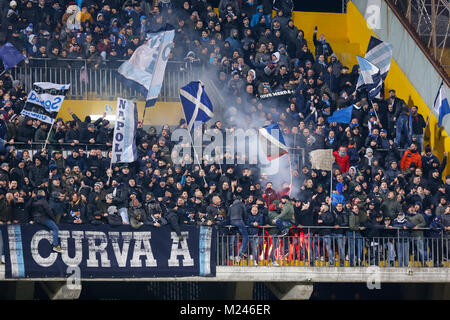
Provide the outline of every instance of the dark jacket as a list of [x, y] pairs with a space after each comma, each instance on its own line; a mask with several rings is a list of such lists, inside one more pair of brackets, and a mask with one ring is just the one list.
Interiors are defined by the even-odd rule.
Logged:
[[30, 211], [32, 215], [32, 220], [38, 223], [41, 223], [47, 219], [51, 219], [55, 221], [56, 220], [54, 215], [46, 199], [40, 196], [36, 196], [36, 198], [31, 202], [30, 207]]
[[348, 214], [344, 208], [340, 213], [335, 207], [333, 210], [333, 214], [335, 219], [334, 225], [338, 225], [340, 227], [337, 229], [335, 229], [334, 233], [339, 234], [344, 234], [349, 229], [343, 229], [344, 227], [348, 227], [349, 225], [349, 218]]
[[247, 217], [244, 203], [238, 200], [235, 200], [228, 210], [228, 215], [230, 219], [230, 222], [244, 222], [244, 224]]
[[335, 219], [333, 215], [330, 211], [327, 211], [317, 216], [317, 226], [324, 227], [331, 227], [329, 228], [320, 228], [318, 231], [319, 235], [323, 235], [322, 236], [331, 234], [332, 228], [335, 224]]
[[247, 230], [249, 235], [258, 235], [259, 229], [258, 227], [253, 226], [254, 222], [257, 222], [259, 227], [263, 225], [263, 216], [261, 212], [259, 212], [255, 215], [254, 215], [251, 213], [248, 214], [247, 222], [248, 228]]

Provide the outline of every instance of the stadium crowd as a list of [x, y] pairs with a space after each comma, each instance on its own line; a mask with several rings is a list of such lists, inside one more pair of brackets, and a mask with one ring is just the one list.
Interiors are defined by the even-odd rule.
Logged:
[[[88, 68], [111, 67], [111, 61], [126, 60], [145, 39], [146, 34], [172, 25], [176, 31], [171, 60], [186, 61], [209, 72], [230, 103], [223, 119], [210, 127], [225, 134], [236, 127], [255, 128], [274, 122], [279, 123], [286, 141], [292, 150], [299, 148], [307, 154], [314, 149], [332, 149], [335, 160], [333, 172], [312, 169], [308, 157], [294, 169], [293, 185], [274, 185], [254, 164], [216, 164], [205, 161], [199, 164], [174, 164], [171, 155], [175, 143], [171, 138], [172, 128], [165, 124], [159, 131], [153, 126], [146, 130], [139, 121], [136, 142], [139, 160], [134, 163], [110, 165], [113, 128], [103, 117], [93, 122], [88, 115], [83, 121], [71, 110], [72, 120], [57, 119], [49, 135], [50, 126], [35, 119], [19, 116], [27, 95], [22, 83], [7, 72], [0, 78], [0, 137], [5, 142], [0, 155], [0, 223], [42, 223], [54, 231], [54, 250], [61, 251], [57, 232], [59, 223], [129, 225], [133, 227], [170, 225], [182, 240], [180, 228], [182, 224], [216, 226], [221, 234], [233, 236], [240, 233], [242, 242], [237, 256], [243, 257], [250, 253], [255, 261], [263, 226], [271, 226], [269, 233], [277, 239], [292, 233], [296, 227], [305, 226], [312, 238], [313, 260], [326, 255], [331, 263], [335, 254], [330, 241], [335, 238], [340, 261], [348, 255], [351, 264], [360, 260], [365, 244], [362, 238], [391, 237], [412, 237], [414, 248], [409, 247], [410, 242], [390, 241], [389, 263], [393, 264], [396, 255], [401, 266], [406, 264], [410, 250], [418, 251], [421, 260], [429, 261], [433, 250], [424, 239], [445, 237], [433, 257], [435, 267], [442, 264], [450, 233], [450, 176], [442, 177], [447, 161], [447, 154], [441, 162], [424, 141], [425, 122], [415, 106], [409, 108], [392, 88], [386, 98], [368, 101], [365, 90], [355, 90], [360, 68], [356, 64], [351, 70], [340, 62], [326, 38], [315, 27], [312, 42], [292, 23], [292, 1], [221, 0], [216, 14], [206, 1], [163, 0], [152, 3], [145, 1], [84, 1], [80, 7], [71, 2], [41, 0], [37, 2], [12, 0], [2, 11], [2, 30], [7, 30], [6, 39], [27, 56], [25, 63], [38, 64], [34, 58], [50, 58], [52, 63], [74, 68], [74, 63], [59, 58], [86, 60]], [[335, 110], [354, 105], [351, 123], [328, 123], [327, 119]], [[39, 150], [31, 156], [29, 150], [34, 143], [41, 143]], [[285, 90], [290, 93], [267, 98], [261, 97]], [[187, 124], [181, 119], [179, 127], [184, 129]], [[330, 173], [334, 187], [330, 195]], [[326, 250], [313, 250], [314, 244]], [[47, 148], [41, 149], [48, 138]]]

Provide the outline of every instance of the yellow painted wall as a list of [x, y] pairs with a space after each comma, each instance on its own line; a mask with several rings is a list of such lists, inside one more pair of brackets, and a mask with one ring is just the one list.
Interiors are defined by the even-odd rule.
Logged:
[[[425, 133], [425, 146], [428, 142], [440, 160], [443, 160], [443, 152], [449, 152], [450, 148], [450, 138], [444, 130], [437, 127], [437, 119], [431, 112], [429, 108], [394, 59], [392, 59], [390, 69], [387, 77], [385, 81], [385, 92], [387, 95], [390, 88], [395, 89], [397, 96], [403, 99], [410, 107], [414, 105], [419, 106], [419, 112], [424, 117], [425, 122], [430, 115], [429, 124]], [[348, 26], [351, 22], [352, 27], [347, 29], [347, 35], [349, 39], [360, 44], [360, 55], [364, 56], [371, 35], [377, 36], [371, 29], [369, 29], [363, 16], [353, 3], [349, 1], [347, 9], [347, 14]], [[450, 165], [448, 165], [444, 171], [443, 176], [450, 174]]]
[[294, 11], [292, 17], [292, 18], [296, 27], [304, 31], [305, 38], [308, 42], [308, 47], [314, 55], [315, 49], [313, 42], [313, 30], [316, 25], [318, 28], [318, 37], [322, 34], [324, 34], [327, 40], [331, 45], [339, 60], [351, 70], [353, 65], [357, 64], [356, 55], [359, 54], [360, 49], [360, 45], [354, 42], [353, 38], [348, 36], [349, 33], [353, 27], [349, 27], [347, 14], [341, 13], [324, 13], [304, 12]]
[[[72, 118], [68, 112], [69, 107], [82, 121], [86, 115], [97, 115], [101, 116], [106, 111], [108, 116], [112, 116], [115, 117], [117, 101], [105, 101], [83, 100], [65, 100], [59, 113], [58, 116], [65, 120], [72, 120]], [[160, 125], [165, 124], [174, 125], [178, 125], [180, 119], [184, 117], [180, 102], [157, 102], [154, 107], [147, 108], [145, 115], [144, 125]], [[144, 110], [145, 102], [141, 101], [137, 102], [139, 120], [142, 120]]]

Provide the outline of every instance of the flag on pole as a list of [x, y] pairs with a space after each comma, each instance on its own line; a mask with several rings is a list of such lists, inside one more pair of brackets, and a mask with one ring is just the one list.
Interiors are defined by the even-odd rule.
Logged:
[[[367, 50], [364, 58], [370, 62], [380, 69], [380, 74], [383, 81], [386, 77], [390, 68], [391, 63], [393, 46], [390, 43], [382, 41], [372, 36], [371, 36]], [[364, 86], [363, 77], [360, 74], [356, 87], [357, 89]]]
[[380, 69], [375, 65], [364, 58], [357, 56], [357, 59], [361, 70], [360, 77], [362, 77], [364, 85], [365, 85], [368, 92], [369, 99], [372, 100], [375, 98], [381, 98], [381, 91], [383, 82], [380, 73]]
[[204, 84], [200, 81], [193, 81], [180, 89], [180, 97], [188, 128], [189, 131], [191, 131], [193, 126], [196, 121], [206, 122], [214, 116], [213, 111], [213, 107], [211, 102], [204, 89]]
[[353, 105], [343, 109], [337, 110], [329, 117], [328, 118], [328, 123], [336, 122], [339, 123], [345, 123], [349, 124], [351, 121], [352, 113], [353, 109]]
[[136, 133], [138, 118], [137, 107], [136, 103], [126, 99], [118, 98], [117, 101], [116, 117], [113, 138], [112, 154], [111, 163], [128, 163], [136, 161], [138, 158], [136, 144]]
[[283, 136], [280, 127], [276, 122], [267, 126], [263, 127], [259, 129], [259, 135], [261, 146], [269, 161], [276, 159], [288, 153], [288, 149]]
[[19, 63], [25, 58], [22, 53], [15, 48], [11, 43], [7, 42], [0, 49], [0, 59], [2, 60], [4, 67], [5, 71], [16, 66]]
[[133, 87], [137, 85], [137, 89], [146, 95], [146, 103], [145, 107], [150, 107], [155, 104], [161, 90], [166, 66], [173, 44], [174, 34], [174, 30], [167, 30], [148, 34], [146, 43], [137, 48], [129, 60], [125, 61], [118, 69], [119, 77], [124, 83]]
[[309, 153], [310, 157], [310, 161], [312, 166], [311, 169], [324, 170], [331, 171], [333, 167], [333, 163], [335, 159], [333, 155], [333, 149], [316, 149], [318, 150], [314, 150]]
[[438, 127], [441, 127], [442, 124], [447, 115], [450, 114], [450, 108], [445, 88], [443, 81], [442, 81], [435, 99], [433, 107], [434, 111], [437, 113], [438, 123]]

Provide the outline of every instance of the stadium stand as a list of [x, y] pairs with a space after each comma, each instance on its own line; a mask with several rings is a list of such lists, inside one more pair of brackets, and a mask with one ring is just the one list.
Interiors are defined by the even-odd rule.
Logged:
[[[368, 265], [441, 267], [448, 266], [450, 226], [450, 175], [443, 176], [447, 163], [447, 153], [440, 161], [423, 138], [426, 121], [417, 108], [410, 108], [391, 85], [388, 96], [370, 102], [366, 90], [355, 90], [360, 69], [357, 64], [348, 65], [355, 57], [339, 60], [335, 50], [342, 52], [343, 43], [334, 43], [319, 29], [303, 30], [292, 10], [292, 1], [222, 0], [217, 8], [201, 0], [122, 1], [83, 1], [81, 7], [70, 1], [18, 1], [3, 2], [1, 28], [7, 39], [27, 58], [16, 68], [3, 73], [0, 79], [0, 138], [4, 141], [0, 155], [0, 223], [43, 223], [57, 233], [59, 224], [129, 224], [131, 229], [144, 225], [167, 225], [177, 231], [180, 224], [207, 225], [219, 229], [220, 265], [309, 265], [364, 266]], [[208, 127], [224, 135], [238, 128], [257, 128], [275, 122], [280, 124], [289, 148], [295, 155], [293, 182], [273, 185], [256, 164], [225, 164], [218, 166], [205, 160], [201, 164], [174, 164], [171, 155], [175, 144], [171, 137], [173, 130], [186, 127], [184, 120], [175, 126], [146, 127], [140, 121], [137, 132], [138, 162], [110, 165], [113, 129], [105, 114], [94, 121], [88, 116], [80, 120], [81, 105], [70, 110], [70, 118], [57, 120], [45, 144], [50, 127], [38, 120], [20, 116], [30, 85], [12, 76], [23, 70], [33, 70], [29, 77], [40, 75], [40, 80], [73, 81], [72, 93], [82, 87], [81, 68], [100, 76], [89, 81], [99, 95], [109, 90], [108, 97], [115, 97], [121, 90], [113, 91], [112, 72], [145, 41], [147, 33], [159, 30], [167, 25], [175, 27], [175, 38], [168, 68], [175, 66], [175, 73], [206, 73], [229, 104], [221, 106], [223, 118]], [[336, 161], [331, 172], [312, 168], [307, 155], [315, 149], [332, 149]], [[328, 123], [328, 119], [337, 109], [354, 106], [350, 123]], [[66, 77], [51, 70], [81, 70]], [[61, 251], [57, 238], [53, 242], [56, 251]], [[410, 112], [413, 126], [407, 129]], [[355, 42], [347, 46], [353, 51]]]

